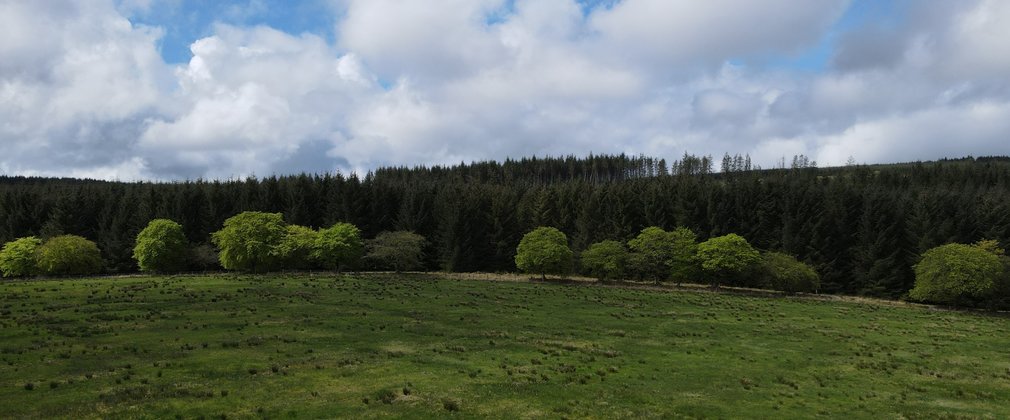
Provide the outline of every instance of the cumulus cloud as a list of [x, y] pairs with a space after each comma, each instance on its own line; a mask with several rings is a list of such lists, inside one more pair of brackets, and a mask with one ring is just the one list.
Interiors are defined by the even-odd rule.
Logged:
[[[999, 0], [939, 2], [927, 8], [899, 2], [893, 18], [841, 26], [849, 1], [770, 0], [766, 2], [625, 0], [587, 8], [572, 0], [338, 0], [333, 40], [324, 34], [288, 33], [271, 27], [216, 24], [191, 43], [191, 59], [180, 65], [166, 64], [159, 52], [163, 29], [134, 24], [127, 17], [153, 11], [151, 0], [0, 2], [0, 172], [130, 179], [222, 178], [306, 171], [366, 171], [380, 165], [432, 164], [545, 154], [640, 153], [676, 158], [685, 151], [704, 154], [751, 153], [758, 163], [770, 167], [781, 157], [804, 153], [824, 164], [842, 164], [850, 156], [867, 163], [1010, 152], [1006, 138], [1010, 125], [1010, 6]], [[761, 57], [790, 57], [829, 42], [832, 56], [823, 72], [762, 64]], [[270, 15], [269, 3], [253, 1], [233, 12]]]

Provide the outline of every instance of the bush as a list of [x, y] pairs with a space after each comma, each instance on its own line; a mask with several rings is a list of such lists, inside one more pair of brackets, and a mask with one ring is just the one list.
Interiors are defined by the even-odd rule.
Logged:
[[188, 258], [188, 243], [181, 225], [171, 220], [165, 219], [154, 219], [138, 234], [133, 252], [133, 257], [137, 262], [141, 271], [154, 272], [176, 272], [185, 269]]
[[278, 249], [287, 232], [281, 213], [243, 212], [226, 220], [222, 229], [212, 234], [211, 240], [220, 250], [219, 258], [221, 264], [225, 269], [258, 272], [273, 270], [279, 266], [281, 260]]
[[71, 235], [64, 235], [51, 238], [37, 249], [38, 265], [41, 272], [48, 275], [85, 275], [98, 273], [103, 269], [103, 263], [100, 251], [95, 243], [79, 236]]
[[38, 270], [36, 252], [41, 242], [38, 238], [31, 236], [18, 239], [14, 241], [6, 243], [0, 251], [0, 272], [5, 277], [21, 277], [37, 274]]
[[729, 234], [723, 236], [712, 238], [698, 245], [697, 256], [703, 270], [713, 286], [718, 286], [721, 281], [726, 279], [737, 280], [738, 276], [762, 260], [759, 253], [742, 237], [735, 234]]
[[628, 251], [621, 242], [610, 240], [592, 244], [589, 248], [582, 253], [581, 258], [582, 266], [589, 270], [589, 272], [600, 280], [619, 278], [623, 276], [627, 267], [628, 257]]
[[806, 292], [816, 291], [820, 281], [819, 276], [813, 268], [789, 255], [776, 252], [768, 252], [763, 255], [761, 263], [761, 270], [764, 286], [789, 293]]
[[523, 236], [517, 248], [517, 253], [515, 257], [515, 262], [518, 269], [528, 273], [538, 273], [546, 280], [546, 274], [566, 274], [570, 272], [573, 260], [573, 254], [568, 245], [567, 236], [556, 228], [548, 227], [539, 227]]
[[333, 270], [340, 270], [356, 266], [364, 251], [364, 248], [359, 229], [354, 225], [349, 223], [337, 223], [329, 228], [321, 229], [318, 233], [312, 253], [313, 259], [323, 267]]
[[1004, 267], [999, 256], [991, 250], [979, 245], [975, 246], [955, 243], [932, 248], [924, 253], [921, 260], [915, 267], [915, 287], [908, 293], [911, 299], [920, 301], [947, 304], [960, 304], [969, 303], [977, 299], [989, 297], [997, 288], [1004, 273]]

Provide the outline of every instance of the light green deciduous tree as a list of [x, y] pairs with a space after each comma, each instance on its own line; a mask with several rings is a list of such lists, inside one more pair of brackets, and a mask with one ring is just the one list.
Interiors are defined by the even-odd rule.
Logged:
[[788, 293], [807, 292], [816, 291], [819, 286], [819, 276], [813, 268], [791, 256], [783, 253], [773, 252], [767, 252], [762, 256], [761, 267], [761, 274], [764, 278], [765, 286]]
[[590, 245], [581, 255], [581, 262], [583, 267], [600, 280], [614, 279], [620, 278], [624, 275], [628, 261], [628, 252], [624, 245], [620, 242], [611, 240], [607, 240]]
[[644, 229], [634, 238], [628, 242], [628, 247], [634, 255], [632, 259], [634, 266], [634, 270], [638, 271], [645, 278], [659, 281], [667, 279], [670, 274], [670, 267], [669, 263], [673, 255], [673, 242], [670, 233], [658, 227], [652, 226]]
[[523, 236], [517, 248], [517, 254], [515, 258], [515, 262], [518, 269], [528, 273], [537, 273], [541, 274], [542, 279], [546, 279], [546, 274], [566, 274], [570, 272], [574, 253], [569, 249], [567, 236], [556, 228], [550, 227], [539, 227]]
[[279, 267], [281, 260], [278, 248], [287, 232], [281, 213], [243, 212], [226, 220], [222, 229], [212, 234], [212, 241], [220, 250], [219, 256], [222, 267], [229, 270], [260, 272], [272, 270]]
[[325, 268], [338, 271], [356, 266], [363, 254], [364, 248], [359, 229], [355, 225], [348, 223], [337, 223], [329, 228], [321, 229], [318, 233], [312, 255], [315, 261]]
[[6, 243], [0, 251], [0, 272], [5, 277], [19, 277], [30, 276], [38, 273], [37, 258], [36, 253], [41, 241], [33, 236], [18, 239], [14, 241]]
[[939, 246], [926, 251], [922, 256], [922, 260], [915, 266], [915, 285], [908, 295], [914, 300], [939, 303], [953, 304], [960, 303], [966, 299], [984, 298], [991, 294], [997, 287], [1004, 269], [999, 256], [991, 249], [984, 244], [970, 245], [953, 243]]
[[185, 269], [189, 259], [188, 244], [182, 226], [172, 220], [164, 219], [154, 219], [138, 234], [133, 252], [133, 257], [142, 271], [153, 272], [176, 272]]
[[305, 270], [313, 268], [314, 264], [312, 257], [312, 252], [316, 245], [316, 242], [319, 235], [317, 231], [308, 227], [297, 225], [287, 225], [285, 234], [277, 249], [277, 253], [284, 268]]
[[698, 243], [696, 234], [692, 231], [684, 227], [680, 227], [668, 233], [672, 244], [670, 257], [667, 263], [670, 269], [669, 278], [678, 284], [695, 281], [700, 277], [701, 269], [697, 256]]
[[41, 272], [48, 275], [85, 275], [99, 273], [104, 266], [100, 251], [95, 243], [82, 237], [74, 235], [62, 235], [51, 238], [38, 248], [37, 256], [38, 266]]
[[713, 287], [717, 287], [724, 280], [734, 278], [752, 267], [760, 261], [760, 253], [756, 250], [742, 237], [736, 234], [729, 234], [723, 236], [712, 238], [698, 245], [697, 256], [702, 268]]

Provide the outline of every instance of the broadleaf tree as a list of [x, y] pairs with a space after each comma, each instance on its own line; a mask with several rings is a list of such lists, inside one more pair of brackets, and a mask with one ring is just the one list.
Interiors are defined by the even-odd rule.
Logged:
[[174, 272], [184, 270], [188, 262], [189, 256], [188, 243], [181, 225], [171, 220], [165, 219], [155, 219], [150, 222], [137, 236], [133, 253], [133, 257], [137, 262], [140, 269], [147, 272]]
[[312, 253], [315, 247], [319, 233], [315, 230], [308, 227], [297, 225], [288, 225], [285, 229], [285, 233], [277, 248], [277, 253], [281, 261], [282, 268], [293, 269], [312, 269], [315, 265], [312, 258]]
[[668, 233], [672, 243], [670, 256], [667, 262], [670, 270], [669, 278], [678, 284], [686, 282], [696, 281], [700, 275], [701, 271], [697, 256], [698, 243], [696, 234], [692, 231], [684, 227], [680, 227]]
[[759, 252], [752, 247], [746, 239], [736, 234], [728, 234], [723, 236], [712, 238], [698, 245], [697, 256], [703, 270], [713, 287], [718, 287], [721, 282], [734, 279], [759, 262], [761, 257]]
[[673, 256], [673, 243], [670, 233], [656, 226], [644, 228], [635, 238], [628, 241], [628, 247], [634, 255], [634, 268], [645, 278], [658, 281], [665, 280], [670, 274], [670, 261]]
[[41, 242], [38, 238], [31, 236], [17, 239], [13, 241], [6, 243], [0, 251], [0, 272], [5, 277], [19, 277], [30, 276], [38, 273], [38, 268], [36, 252]]
[[321, 229], [318, 233], [312, 253], [313, 260], [325, 268], [338, 271], [355, 267], [364, 253], [364, 247], [359, 228], [351, 223], [339, 222], [328, 228]]
[[99, 248], [94, 242], [77, 235], [61, 235], [49, 239], [39, 247], [37, 253], [39, 270], [45, 275], [83, 275], [100, 273], [104, 265]]
[[817, 291], [819, 284], [819, 275], [813, 268], [790, 255], [777, 252], [767, 252], [762, 256], [761, 267], [761, 274], [765, 277], [763, 286], [790, 293]]
[[967, 300], [983, 298], [987, 297], [996, 290], [1005, 269], [999, 256], [992, 249], [984, 246], [953, 243], [935, 247], [923, 253], [921, 261], [915, 266], [915, 286], [909, 293], [909, 297], [914, 300], [937, 303], [952, 304], [962, 303]]
[[229, 270], [259, 272], [272, 270], [280, 267], [281, 259], [278, 248], [287, 233], [286, 225], [280, 213], [269, 213], [248, 211], [231, 217], [226, 220], [222, 229], [212, 234], [212, 241], [220, 250], [219, 256], [222, 267]]
[[582, 253], [580, 258], [582, 266], [601, 281], [611, 279], [621, 278], [625, 273], [628, 262], [628, 251], [624, 245], [620, 242], [612, 240], [605, 240], [591, 245]]
[[569, 273], [572, 267], [573, 253], [569, 247], [567, 236], [558, 229], [551, 227], [539, 227], [524, 235], [517, 248], [517, 253], [515, 257], [515, 262], [518, 269], [528, 273], [539, 273], [542, 279], [546, 279], [546, 274], [558, 274], [563, 275]]

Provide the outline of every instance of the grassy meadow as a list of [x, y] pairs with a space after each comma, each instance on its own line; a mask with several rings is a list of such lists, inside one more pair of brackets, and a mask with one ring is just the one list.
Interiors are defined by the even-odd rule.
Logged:
[[73, 279], [0, 283], [0, 418], [46, 417], [83, 418], [270, 418], [369, 417], [674, 418], [799, 418], [818, 417], [875, 418], [1010, 418], [1010, 318], [873, 302], [747, 296], [699, 291], [664, 291], [611, 287], [440, 279], [433, 276], [345, 276], [309, 275], [230, 275]]

